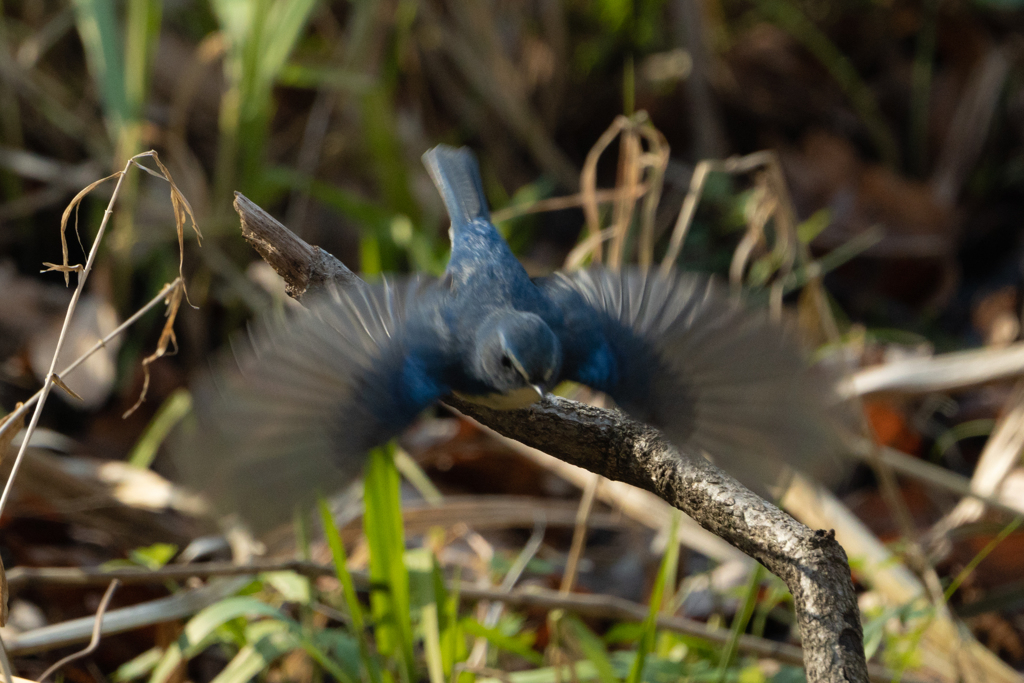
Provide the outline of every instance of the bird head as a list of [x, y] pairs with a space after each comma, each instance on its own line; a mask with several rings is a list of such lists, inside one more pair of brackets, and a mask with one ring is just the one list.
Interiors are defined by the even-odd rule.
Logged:
[[477, 333], [476, 371], [480, 378], [500, 393], [507, 394], [532, 387], [538, 392], [538, 399], [557, 377], [560, 364], [561, 352], [558, 340], [548, 325], [537, 314], [506, 310], [495, 313], [487, 317]]

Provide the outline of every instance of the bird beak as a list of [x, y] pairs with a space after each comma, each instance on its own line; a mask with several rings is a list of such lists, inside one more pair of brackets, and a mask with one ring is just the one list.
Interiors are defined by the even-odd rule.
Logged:
[[546, 393], [542, 386], [536, 384], [530, 385], [538, 394], [540, 400], [543, 400], [546, 394]]

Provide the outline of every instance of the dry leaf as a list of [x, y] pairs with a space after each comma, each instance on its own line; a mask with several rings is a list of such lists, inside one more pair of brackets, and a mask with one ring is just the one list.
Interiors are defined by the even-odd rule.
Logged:
[[134, 405], [123, 414], [123, 418], [127, 418], [137, 410], [145, 400], [148, 390], [150, 379], [149, 365], [166, 354], [169, 345], [173, 345], [176, 353], [177, 347], [176, 337], [173, 327], [181, 302], [184, 289], [183, 281], [179, 280], [178, 284], [170, 293], [167, 300], [168, 306], [165, 315], [167, 319], [158, 342], [156, 351], [141, 362], [144, 373], [144, 383], [138, 399]]
[[[66, 285], [68, 278], [70, 272], [82, 272], [85, 267], [81, 264], [77, 264], [73, 266], [67, 265], [60, 265], [47, 262], [43, 262], [43, 265], [47, 267], [40, 272], [42, 273], [56, 271], [65, 273]], [[65, 253], [65, 258], [68, 256]]]
[[[596, 180], [597, 164], [601, 155], [624, 127], [628, 125], [629, 121], [627, 117], [619, 115], [602, 135], [588, 153], [580, 177], [581, 194], [583, 198], [583, 210], [588, 231], [588, 236], [578, 248], [590, 253], [593, 263], [601, 263], [602, 257], [600, 219], [595, 195], [596, 191]], [[581, 246], [586, 243], [586, 247]]]
[[[639, 259], [642, 265], [649, 265], [653, 251], [655, 214], [669, 157], [669, 148], [664, 136], [654, 128], [643, 111], [631, 117], [618, 116], [589, 151], [580, 175], [580, 194], [571, 198], [559, 198], [580, 205], [584, 213], [588, 234], [567, 256], [563, 267], [569, 270], [578, 268], [589, 259], [594, 264], [607, 260], [612, 268], [617, 267], [622, 259], [626, 237], [635, 216], [637, 204], [642, 200], [640, 215]], [[619, 169], [615, 189], [599, 191], [596, 186], [597, 166], [600, 157], [620, 134]], [[611, 225], [601, 230], [598, 204], [606, 198], [613, 200]], [[604, 254], [604, 242], [609, 242], [608, 255]], [[643, 141], [647, 142], [647, 150], [643, 149]]]
[[[123, 172], [119, 171], [111, 175], [93, 182], [77, 194], [75, 196], [68, 205], [63, 213], [60, 226], [63, 260], [63, 268], [53, 266], [49, 270], [61, 270], [64, 274], [66, 287], [69, 283], [69, 271], [76, 269], [69, 266], [68, 259], [68, 250], [66, 236], [66, 229], [67, 223], [72, 211], [75, 211], [76, 219], [75, 227], [76, 235], [78, 235], [77, 216], [77, 209], [81, 201], [97, 186], [107, 181], [121, 176]], [[52, 266], [52, 264], [43, 264], [45, 265]]]
[[179, 275], [184, 283], [183, 269], [184, 247], [184, 229], [189, 219], [198, 241], [201, 245], [202, 236], [190, 204], [174, 181], [169, 171], [160, 159], [157, 153], [152, 151], [137, 156], [148, 156], [152, 158], [159, 168], [159, 172], [153, 170], [133, 161], [136, 166], [154, 176], [159, 177], [168, 182], [170, 186], [170, 197], [174, 214], [179, 246]]
[[51, 378], [54, 384], [55, 384], [68, 394], [79, 401], [83, 400], [81, 396], [68, 387], [62, 379], [55, 372]]

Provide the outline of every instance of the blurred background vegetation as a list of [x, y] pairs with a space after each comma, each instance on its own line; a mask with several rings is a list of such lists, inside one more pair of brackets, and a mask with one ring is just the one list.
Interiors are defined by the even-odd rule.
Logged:
[[[67, 381], [83, 400], [53, 399], [43, 416], [43, 446], [65, 454], [31, 476], [44, 477], [4, 513], [0, 551], [6, 566], [91, 566], [117, 559], [155, 567], [169, 561], [206, 529], [155, 503], [150, 517], [90, 516], [88, 503], [53, 498], [52, 476], [69, 462], [121, 461], [167, 473], [158, 447], [169, 426], [187, 411], [187, 380], [253, 313], [283, 302], [283, 288], [240, 237], [232, 192], [241, 192], [357, 271], [442, 271], [448, 249], [444, 210], [418, 158], [439, 141], [476, 150], [499, 227], [534, 275], [558, 269], [587, 232], [578, 197], [546, 212], [542, 200], [636, 183], [637, 150], [666, 153], [660, 167], [646, 160], [646, 191], [664, 182], [647, 215], [601, 204], [600, 224], [650, 224], [655, 258], [665, 255], [698, 161], [776, 150], [786, 185], [748, 171], [709, 174], [678, 263], [726, 276], [758, 212], [789, 211], [799, 226], [800, 268], [817, 262], [840, 343], [858, 364], [982, 345], [1002, 348], [1019, 338], [1024, 274], [1024, 16], [1017, 0], [25, 0], [3, 3], [0, 24], [0, 407], [4, 413], [40, 387], [69, 296], [56, 274], [38, 275], [42, 262], [58, 262], [61, 216], [74, 194], [144, 150], [156, 149], [193, 209], [204, 243], [186, 233], [183, 268], [191, 304], [177, 316], [177, 353], [150, 364], [148, 400], [125, 420], [145, 381], [141, 362], [157, 344], [164, 322], [156, 309]], [[426, 591], [459, 561], [435, 563], [449, 545], [421, 532], [427, 553], [411, 556], [416, 624], [387, 623], [387, 605], [364, 603], [380, 661], [362, 638], [359, 600], [332, 585], [335, 612], [317, 612], [318, 599], [299, 575], [268, 575], [193, 629], [194, 640], [173, 654], [181, 623], [108, 639], [95, 657], [65, 670], [68, 678], [97, 679], [131, 660], [140, 666], [119, 676], [185, 677], [180, 658], [197, 657], [187, 675], [210, 680], [230, 658], [238, 681], [266, 669], [273, 680], [433, 678], [470, 657], [466, 638], [481, 637], [503, 652], [474, 662], [508, 670], [549, 665], [535, 681], [560, 680], [558, 645], [593, 665], [585, 679], [800, 677], [800, 670], [735, 662], [735, 650], [644, 626], [570, 620], [556, 627], [534, 612], [511, 612], [497, 620], [460, 621], [457, 595]], [[125, 319], [177, 276], [180, 253], [166, 183], [135, 172], [128, 175], [73, 329], [73, 342], [87, 345]], [[866, 413], [879, 441], [967, 478], [1008, 402], [1010, 386], [869, 402]], [[1024, 667], [1024, 537], [988, 518], [968, 528], [933, 563], [947, 582], [967, 567], [977, 570], [956, 599], [989, 604], [969, 612], [973, 631], [1011, 666]], [[445, 494], [530, 495], [575, 509], [578, 489], [448, 418], [445, 429], [420, 427], [405, 445]], [[611, 515], [611, 505], [589, 537], [583, 589], [642, 600], [681, 606], [694, 585], [670, 583], [727, 562], [697, 552], [664, 556], [667, 516], [649, 525], [662, 529], [657, 543]], [[791, 638], [782, 588], [749, 570], [687, 615], [781, 639]], [[895, 670], [921, 665], [917, 619], [941, 607], [874, 604], [868, 651], [887, 653]], [[21, 632], [96, 611], [96, 589], [36, 589], [15, 594]], [[868, 473], [860, 473], [843, 500], [878, 537], [900, 549], [908, 536]], [[899, 481], [915, 530], [929, 529], [952, 504], [919, 483]], [[403, 545], [341, 530], [355, 566], [401, 562]], [[549, 532], [529, 571], [541, 585], [564, 571], [571, 534]], [[521, 519], [487, 541], [499, 549], [480, 572], [506, 573], [533, 526]], [[789, 276], [769, 241], [756, 246], [744, 282], [757, 290]], [[100, 185], [76, 212], [81, 241], [88, 249], [112, 190]], [[648, 133], [647, 142], [615, 142], [598, 158], [594, 146], [622, 113]], [[397, 484], [381, 464], [377, 503], [401, 539]], [[121, 590], [115, 605], [166, 595], [158, 588]], [[68, 649], [16, 662], [36, 675]], [[71, 236], [71, 263], [85, 258]], [[387, 575], [392, 589], [410, 577]]]

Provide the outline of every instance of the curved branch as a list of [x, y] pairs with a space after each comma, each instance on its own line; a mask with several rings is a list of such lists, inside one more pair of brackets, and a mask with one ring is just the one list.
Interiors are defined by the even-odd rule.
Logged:
[[[785, 582], [793, 596], [802, 640], [807, 679], [812, 683], [868, 682], [859, 612], [845, 552], [830, 531], [813, 531], [749, 490], [697, 453], [679, 453], [654, 429], [617, 412], [551, 396], [526, 410], [497, 411], [449, 397], [445, 402], [503, 435], [543, 451], [559, 459], [611, 479], [622, 481], [652, 492], [684, 512], [705, 528], [753, 557]], [[305, 250], [291, 248], [291, 252], [318, 255], [300, 268], [278, 268], [273, 259], [266, 259], [286, 281], [290, 291], [304, 292], [332, 281], [351, 287], [354, 276], [340, 261], [316, 247], [312, 248], [239, 194], [235, 205], [249, 234], [272, 221], [271, 229], [254, 237], [275, 250], [278, 239], [305, 245]], [[311, 274], [295, 282], [294, 272]], [[252, 220], [252, 211], [261, 211], [260, 221]]]

